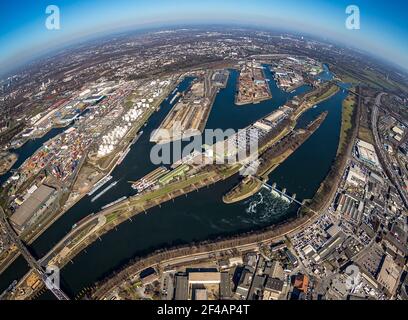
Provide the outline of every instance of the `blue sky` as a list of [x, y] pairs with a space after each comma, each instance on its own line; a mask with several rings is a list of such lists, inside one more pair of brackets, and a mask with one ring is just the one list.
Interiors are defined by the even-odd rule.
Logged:
[[[365, 50], [402, 66], [408, 70], [408, 2], [404, 0], [390, 0], [386, 1], [370, 0], [220, 0], [199, 1], [195, 0], [80, 0], [18, 0], [0, 2], [0, 72], [22, 62], [33, 56], [58, 46], [84, 37], [116, 30], [121, 28], [150, 26], [171, 24], [208, 23], [234, 23], [251, 24], [275, 28], [281, 28], [313, 34], [344, 43]], [[345, 28], [345, 8], [351, 4], [358, 5], [361, 13], [361, 30], [349, 30]], [[61, 29], [50, 31], [45, 28], [46, 8], [50, 4], [59, 6], [61, 13]]]

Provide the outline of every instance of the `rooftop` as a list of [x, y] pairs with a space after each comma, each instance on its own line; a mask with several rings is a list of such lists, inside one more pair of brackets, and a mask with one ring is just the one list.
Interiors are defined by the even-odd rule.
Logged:
[[11, 222], [16, 226], [20, 228], [31, 218], [34, 214], [48, 199], [55, 190], [54, 188], [45, 185], [41, 185], [15, 212], [11, 217]]

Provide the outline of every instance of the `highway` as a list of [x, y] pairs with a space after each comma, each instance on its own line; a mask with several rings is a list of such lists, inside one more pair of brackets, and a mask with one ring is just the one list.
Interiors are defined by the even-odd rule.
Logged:
[[46, 286], [54, 295], [58, 300], [70, 300], [68, 296], [59, 288], [52, 285], [48, 285], [48, 276], [44, 269], [41, 266], [38, 261], [34, 258], [25, 245], [18, 236], [17, 234], [10, 224], [2, 207], [0, 207], [0, 222], [4, 227], [7, 231], [7, 233], [10, 238], [18, 248], [23, 257], [25, 258], [29, 265], [40, 277]]
[[378, 122], [378, 112], [381, 105], [381, 99], [384, 94], [384, 92], [377, 95], [376, 100], [373, 106], [372, 111], [371, 121], [374, 138], [377, 152], [381, 163], [389, 179], [393, 183], [401, 197], [405, 205], [408, 209], [408, 197], [406, 193], [403, 188], [404, 183], [396, 174], [394, 170], [389, 163], [391, 163], [386, 155], [379, 136], [377, 124]]

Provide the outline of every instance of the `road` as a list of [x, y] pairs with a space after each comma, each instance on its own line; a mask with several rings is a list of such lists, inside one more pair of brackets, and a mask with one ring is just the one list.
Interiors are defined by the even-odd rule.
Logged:
[[17, 247], [22, 255], [26, 260], [31, 268], [39, 275], [41, 279], [47, 287], [54, 295], [58, 300], [69, 300], [68, 296], [64, 293], [61, 289], [54, 286], [48, 286], [49, 281], [49, 277], [45, 271], [41, 266], [38, 261], [34, 258], [25, 245], [18, 236], [17, 234], [10, 224], [3, 209], [0, 206], [0, 222], [6, 230], [8, 235]]
[[390, 162], [387, 155], [386, 155], [379, 136], [377, 124], [378, 124], [378, 115], [379, 109], [381, 105], [381, 97], [386, 94], [383, 92], [378, 94], [376, 98], [375, 102], [373, 106], [371, 119], [372, 129], [374, 137], [376, 148], [380, 161], [387, 175], [390, 180], [394, 185], [401, 197], [405, 205], [408, 209], [408, 197], [403, 187], [404, 185], [403, 181], [396, 174], [394, 170], [391, 166], [391, 160]]

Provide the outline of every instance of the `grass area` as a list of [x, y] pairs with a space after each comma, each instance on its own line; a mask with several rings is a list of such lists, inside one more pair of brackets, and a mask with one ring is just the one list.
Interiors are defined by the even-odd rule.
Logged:
[[[342, 121], [342, 127], [343, 141], [339, 140], [338, 152], [328, 174], [313, 197], [308, 203], [309, 208], [303, 207], [300, 213], [302, 215], [309, 215], [313, 213], [313, 211], [317, 212], [325, 208], [333, 197], [340, 180], [348, 159], [349, 151], [347, 147], [352, 144], [357, 133], [358, 127], [358, 120], [360, 116], [359, 104], [349, 99], [343, 104]], [[349, 128], [346, 130], [343, 128]]]
[[234, 203], [240, 201], [249, 197], [257, 192], [258, 192], [262, 185], [262, 181], [251, 176], [248, 176], [223, 197], [223, 201], [226, 203]]
[[361, 72], [361, 68], [357, 71], [349, 69], [338, 68], [338, 66], [330, 66], [335, 70], [336, 74], [340, 77], [342, 81], [355, 84], [360, 83], [364, 83], [369, 86], [375, 89], [380, 90], [385, 90], [383, 89], [394, 91], [397, 89], [401, 90], [404, 92], [408, 92], [408, 86], [404, 84], [396, 82], [390, 79], [386, 79], [386, 76], [383, 74], [374, 70], [366, 69]]
[[340, 90], [338, 86], [334, 84], [332, 84], [324, 93], [319, 96], [315, 97], [314, 96], [311, 100], [311, 103], [316, 104], [318, 104], [329, 98]]
[[395, 90], [395, 88], [399, 88], [401, 90], [405, 92], [408, 92], [408, 86], [396, 82], [392, 80], [386, 78], [383, 74], [376, 72], [372, 70], [364, 70], [364, 75], [372, 82], [376, 84], [381, 87], [391, 91]]
[[238, 172], [241, 168], [241, 164], [235, 164], [231, 166], [228, 166], [220, 170], [220, 174], [225, 177], [228, 177], [233, 175]]
[[159, 198], [168, 194], [175, 191], [179, 191], [193, 184], [198, 183], [208, 178], [213, 174], [207, 172], [205, 173], [196, 175], [190, 178], [178, 182], [172, 183], [161, 188], [145, 194], [141, 196], [131, 200], [132, 205], [139, 204], [151, 200]]
[[346, 99], [344, 99], [342, 107], [342, 121], [340, 133], [340, 138], [337, 153], [338, 154], [345, 150], [347, 147], [347, 140], [346, 142], [347, 135], [349, 131], [352, 127], [352, 117], [356, 101], [356, 99], [354, 95], [349, 94]]
[[371, 130], [368, 128], [364, 126], [360, 126], [359, 129], [358, 134], [358, 138], [369, 143], [374, 144], [374, 138]]
[[106, 216], [106, 223], [104, 224], [108, 224], [113, 221], [117, 219], [118, 215], [118, 212], [114, 212], [109, 214]]

